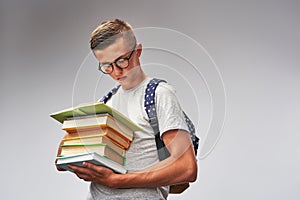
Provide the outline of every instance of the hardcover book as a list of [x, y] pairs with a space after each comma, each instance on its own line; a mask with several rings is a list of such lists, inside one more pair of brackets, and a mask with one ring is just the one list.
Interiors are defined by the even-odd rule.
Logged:
[[90, 144], [82, 145], [84, 144], [66, 145], [62, 145], [61, 148], [61, 152], [59, 156], [65, 157], [66, 156], [72, 156], [80, 154], [84, 154], [94, 152], [100, 155], [108, 158], [122, 165], [125, 163], [125, 157], [121, 155], [115, 151], [110, 147], [107, 145], [99, 143], [100, 144]]
[[142, 128], [133, 122], [131, 120], [121, 113], [113, 108], [103, 103], [99, 102], [93, 102], [95, 103], [90, 103], [78, 105], [77, 107], [71, 108], [66, 109], [58, 112], [52, 113], [50, 116], [55, 119], [61, 123], [68, 118], [73, 117], [79, 116], [94, 115], [104, 113], [109, 113], [112, 117], [121, 122], [130, 128], [131, 130], [136, 131], [142, 130]]
[[107, 167], [111, 169], [117, 173], [125, 174], [127, 171], [123, 166], [111, 160], [96, 153], [88, 153], [86, 154], [82, 154], [71, 156], [63, 157], [59, 157], [58, 156], [56, 165], [66, 170], [73, 172], [67, 165], [69, 164], [77, 166], [83, 166], [82, 163], [85, 162], [89, 162], [93, 164]]
[[[81, 130], [76, 132], [68, 133], [64, 136], [63, 141], [63, 142], [66, 140], [72, 140], [76, 141], [80, 140], [81, 142], [79, 143], [85, 143], [83, 142], [89, 140], [89, 141], [93, 140], [97, 141], [98, 140], [97, 137], [106, 137], [110, 139], [113, 142], [122, 148], [127, 149], [129, 148], [130, 144], [130, 140], [127, 140], [126, 138], [119, 136], [121, 135], [112, 129], [108, 128], [100, 128], [96, 129], [86, 130]], [[88, 139], [89, 137], [93, 137], [95, 139]]]
[[120, 136], [127, 140], [132, 141], [133, 137], [133, 130], [128, 127], [127, 125], [120, 122], [112, 117], [107, 113], [106, 114], [96, 115], [90, 115], [79, 117], [71, 118], [67, 118], [67, 119], [63, 121], [63, 124], [62, 129], [70, 133], [75, 132], [77, 132], [81, 130], [90, 130], [102, 128], [110, 128], [120, 134]]
[[[61, 146], [62, 145], [88, 145], [99, 144], [103, 144], [107, 145], [119, 154], [123, 156], [125, 156], [125, 149], [120, 146], [104, 135], [86, 135], [88, 136], [76, 137], [70, 138], [65, 136], [62, 140]], [[67, 136], [71, 135], [72, 134], [67, 134]]]

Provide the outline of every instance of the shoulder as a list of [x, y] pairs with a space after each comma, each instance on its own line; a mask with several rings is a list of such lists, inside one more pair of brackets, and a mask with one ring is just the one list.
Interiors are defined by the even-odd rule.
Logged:
[[175, 95], [176, 93], [176, 89], [173, 87], [175, 86], [173, 86], [167, 82], [163, 82], [159, 83], [159, 84], [156, 90], [157, 95], [158, 94], [163, 94], [167, 95], [165, 94]]
[[163, 105], [167, 104], [172, 105], [177, 104], [179, 103], [178, 98], [176, 94], [176, 90], [174, 86], [170, 84], [165, 82], [161, 82], [158, 86], [155, 93], [156, 93], [155, 96], [156, 100], [159, 104], [163, 104]]

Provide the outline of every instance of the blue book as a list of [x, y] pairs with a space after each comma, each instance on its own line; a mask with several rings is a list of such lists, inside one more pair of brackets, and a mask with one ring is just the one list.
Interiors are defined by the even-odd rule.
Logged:
[[82, 163], [84, 162], [88, 162], [93, 164], [107, 167], [111, 169], [117, 173], [124, 174], [128, 171], [122, 165], [96, 153], [87, 153], [85, 154], [78, 154], [73, 156], [69, 156], [57, 157], [57, 160], [56, 165], [59, 166], [59, 167], [72, 172], [72, 168], [71, 170], [67, 165], [69, 164], [82, 167], [83, 166]]

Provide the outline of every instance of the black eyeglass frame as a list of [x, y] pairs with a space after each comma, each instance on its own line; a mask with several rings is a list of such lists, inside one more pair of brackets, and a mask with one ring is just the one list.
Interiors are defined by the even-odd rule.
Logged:
[[[128, 67], [129, 65], [129, 61], [131, 57], [133, 54], [133, 53], [136, 49], [136, 44], [135, 44], [133, 49], [128, 57], [124, 58], [120, 57], [122, 58], [118, 58], [114, 61], [110, 63], [102, 63], [102, 65], [99, 61], [98, 70], [99, 70], [103, 73], [106, 74], [110, 74], [114, 71], [114, 67], [113, 64], [116, 64], [114, 65], [121, 69], [124, 69]], [[107, 73], [106, 71], [102, 70], [102, 67], [105, 65], [109, 65], [111, 68], [111, 72]], [[121, 60], [127, 61], [127, 66], [123, 67], [118, 65], [117, 62], [119, 62]]]

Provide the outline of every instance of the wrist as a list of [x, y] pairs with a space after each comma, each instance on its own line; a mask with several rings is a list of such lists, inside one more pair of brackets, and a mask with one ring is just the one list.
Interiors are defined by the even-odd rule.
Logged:
[[122, 181], [121, 176], [122, 178], [123, 174], [120, 174], [112, 173], [107, 182], [107, 186], [111, 188], [121, 188], [122, 184], [122, 183], [125, 184]]

